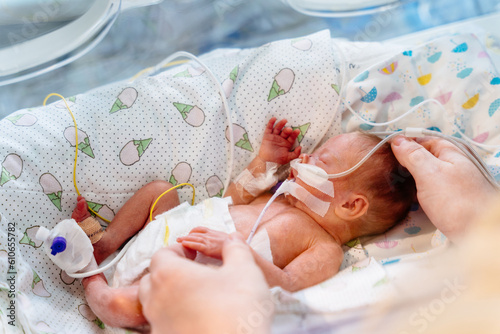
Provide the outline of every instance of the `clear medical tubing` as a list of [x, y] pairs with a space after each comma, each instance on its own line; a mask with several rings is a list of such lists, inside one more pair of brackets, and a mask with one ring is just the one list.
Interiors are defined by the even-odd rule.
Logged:
[[356, 170], [368, 159], [383, 145], [391, 139], [396, 136], [400, 134], [402, 134], [402, 132], [394, 132], [385, 138], [380, 142], [364, 157], [354, 166], [347, 170], [346, 171], [334, 174], [328, 174], [328, 178], [339, 178], [347, 175], [355, 171]]
[[[403, 131], [395, 132], [372, 132], [370, 133], [381, 135], [389, 135], [370, 151], [360, 162], [350, 169], [341, 173], [328, 175], [329, 178], [336, 178], [347, 175], [358, 168], [383, 144], [398, 134], [403, 134], [409, 137], [430, 136], [439, 137], [449, 141], [462, 151], [476, 166], [487, 180], [497, 189], [500, 189], [500, 185], [496, 181], [494, 177], [480, 157], [477, 153], [468, 143], [470, 143], [484, 149], [499, 148], [499, 145], [487, 145], [475, 142], [464, 134], [461, 131], [454, 123], [453, 126], [458, 133], [463, 137], [463, 139], [449, 136], [437, 131], [434, 131], [421, 128], [407, 128]], [[390, 121], [377, 123], [365, 120], [346, 103], [344, 104], [352, 114], [366, 124], [374, 126], [385, 126], [396, 122], [419, 108], [423, 105], [431, 102], [435, 104], [446, 114], [446, 110], [440, 102], [434, 99], [426, 99], [403, 114]]]
[[[348, 103], [344, 103], [348, 110], [356, 117], [364, 123], [373, 126], [386, 126], [394, 123], [405, 117], [419, 108], [423, 105], [431, 102], [435, 104], [442, 110], [444, 114], [446, 114], [446, 110], [440, 102], [435, 99], [430, 98], [423, 101], [413, 107], [407, 111], [403, 114], [389, 121], [377, 123], [378, 122], [373, 122], [363, 119], [357, 112], [352, 109]], [[454, 130], [458, 132], [466, 141], [485, 150], [494, 149], [500, 148], [500, 145], [488, 145], [476, 142], [468, 137], [463, 133], [461, 131], [455, 124], [452, 124]]]
[[466, 141], [434, 131], [425, 129], [415, 128], [408, 128], [404, 130], [396, 132], [377, 132], [372, 134], [383, 135], [389, 135], [379, 143], [364, 157], [353, 167], [343, 172], [334, 174], [328, 174], [328, 178], [337, 178], [345, 176], [355, 171], [383, 145], [397, 135], [404, 135], [412, 137], [419, 136], [433, 136], [442, 138], [452, 143], [464, 153], [475, 165], [483, 175], [495, 188], [500, 190], [500, 186], [485, 164], [477, 153]]
[[232, 119], [227, 99], [221, 84], [217, 77], [214, 74], [201, 60], [192, 54], [188, 52], [183, 51], [179, 51], [174, 53], [166, 58], [155, 66], [149, 70], [141, 74], [137, 79], [142, 77], [151, 75], [159, 71], [164, 67], [165, 67], [175, 59], [182, 57], [188, 58], [195, 61], [202, 66], [209, 75], [211, 79], [218, 89], [219, 93], [224, 109], [228, 121], [229, 139], [229, 160], [227, 168], [227, 177], [224, 183], [224, 193], [227, 191], [230, 181], [232, 173], [234, 161], [234, 143], [233, 132]]
[[334, 108], [334, 112], [332, 117], [330, 121], [321, 135], [319, 136], [317, 141], [310, 147], [309, 153], [312, 153], [323, 139], [333, 123], [336, 117], [341, 101], [345, 99], [343, 97], [345, 90], [345, 85], [347, 84], [346, 79], [347, 73], [347, 63], [345, 55], [341, 48], [332, 40], [332, 42], [335, 46], [337, 50], [339, 55], [340, 63], [343, 64], [343, 68], [342, 79], [337, 103]]
[[286, 188], [285, 184], [288, 182], [295, 182], [295, 178], [290, 180], [285, 180], [277, 190], [266, 204], [265, 206], [258, 217], [246, 241], [247, 244], [250, 244], [251, 240], [252, 240], [257, 229], [264, 215], [268, 208], [274, 201], [277, 197], [283, 193], [282, 189]]

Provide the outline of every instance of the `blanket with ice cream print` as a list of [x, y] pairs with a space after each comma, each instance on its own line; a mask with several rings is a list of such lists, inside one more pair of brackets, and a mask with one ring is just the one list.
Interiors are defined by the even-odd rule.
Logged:
[[[196, 186], [196, 201], [223, 194], [229, 178], [239, 173], [257, 154], [265, 125], [272, 116], [286, 117], [290, 125], [301, 130], [300, 143], [309, 149], [330, 129], [340, 133], [340, 116], [334, 112], [338, 101], [338, 65], [328, 30], [301, 38], [274, 42], [253, 49], [237, 50], [218, 50], [200, 58], [216, 75], [228, 100], [232, 119], [229, 124], [220, 95], [212, 79], [200, 65], [194, 62], [171, 68], [157, 75], [108, 85], [67, 99], [77, 122], [79, 156], [76, 171], [76, 179], [79, 190], [89, 202], [89, 206], [105, 218], [111, 219], [133, 193], [149, 182], [160, 179], [176, 184], [188, 182]], [[58, 222], [70, 216], [77, 197], [72, 176], [75, 144], [75, 127], [64, 103], [53, 97], [48, 106], [19, 110], [0, 121], [0, 161], [1, 165], [0, 202], [1, 225], [0, 260], [2, 275], [0, 279], [0, 330], [15, 330], [26, 333], [34, 332], [55, 333], [93, 332], [104, 333], [116, 331], [99, 321], [86, 304], [80, 283], [67, 275], [50, 262], [35, 235], [40, 225], [51, 228]], [[234, 167], [232, 175], [228, 175], [229, 147], [229, 125], [234, 130]], [[15, 301], [15, 327], [11, 327], [8, 306]], [[181, 200], [190, 200], [191, 189], [179, 189]], [[4, 279], [12, 273], [13, 281]]]
[[[265, 124], [272, 116], [287, 118], [288, 124], [302, 132], [298, 139], [306, 153], [326, 137], [364, 127], [342, 108], [339, 94], [344, 88], [346, 99], [357, 111], [369, 120], [393, 118], [409, 108], [414, 98], [440, 95], [448, 103], [470, 106], [460, 112], [469, 113], [466, 124], [456, 123], [472, 137], [484, 141], [498, 135], [493, 121], [497, 116], [493, 97], [500, 98], [500, 93], [485, 94], [481, 89], [497, 92], [498, 76], [484, 55], [479, 56], [481, 45], [468, 37], [456, 37], [417, 48], [371, 43], [332, 42], [328, 31], [299, 38], [273, 42], [254, 49], [217, 50], [200, 57], [222, 85], [232, 118], [229, 123], [216, 86], [206, 71], [193, 61], [153, 76], [115, 83], [67, 99], [77, 121], [79, 156], [76, 169], [76, 179], [79, 189], [94, 210], [110, 220], [131, 195], [148, 182], [160, 179], [176, 184], [188, 182], [196, 186], [197, 202], [207, 197], [221, 196], [229, 179], [235, 177], [257, 154]], [[77, 197], [72, 176], [75, 145], [75, 127], [64, 103], [53, 99], [50, 105], [19, 110], [0, 121], [0, 272], [0, 333], [103, 333], [126, 332], [104, 325], [92, 312], [85, 301], [81, 284], [53, 265], [34, 236], [40, 225], [50, 228], [71, 214]], [[355, 240], [345, 246], [344, 271], [355, 275], [345, 274], [294, 296], [300, 303], [317, 311], [329, 312], [374, 302], [389, 282], [373, 257], [378, 260], [413, 251], [423, 252], [445, 241], [432, 227], [416, 205], [409, 217], [394, 228], [395, 233], [387, 233], [373, 240]], [[434, 127], [448, 132], [440, 117], [423, 108], [413, 118], [417, 126]], [[338, 288], [358, 279], [356, 288], [341, 291], [364, 291], [355, 296], [339, 295]], [[467, 44], [467, 50], [457, 53], [458, 59], [450, 58], [448, 43]], [[230, 156], [229, 125], [233, 130], [234, 165], [230, 176], [227, 169]], [[471, 80], [490, 72], [491, 86], [477, 87]], [[331, 305], [313, 296], [350, 299], [351, 303]], [[185, 188], [178, 191], [181, 200], [189, 200], [192, 190]], [[440, 76], [439, 68], [456, 70], [455, 76]], [[499, 154], [492, 154], [488, 161], [493, 167]], [[470, 102], [457, 99], [468, 95]]]

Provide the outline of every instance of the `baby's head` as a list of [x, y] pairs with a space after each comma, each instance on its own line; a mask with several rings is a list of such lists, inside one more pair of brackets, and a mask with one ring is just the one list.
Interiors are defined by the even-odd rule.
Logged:
[[[400, 165], [392, 152], [390, 144], [386, 143], [375, 152], [364, 164], [351, 174], [340, 178], [330, 179], [334, 186], [334, 199], [323, 194], [323, 199], [331, 202], [329, 213], [334, 212], [334, 219], [346, 223], [350, 230], [350, 236], [354, 238], [359, 236], [382, 233], [406, 216], [412, 203], [415, 199], [416, 191], [415, 183], [409, 172]], [[313, 164], [323, 169], [329, 174], [342, 172], [352, 167], [358, 162], [374, 147], [381, 141], [378, 137], [367, 133], [355, 132], [332, 137], [320, 147], [312, 155], [301, 155], [302, 163]], [[311, 193], [319, 194], [309, 187]], [[305, 187], [308, 185], [299, 184]]]

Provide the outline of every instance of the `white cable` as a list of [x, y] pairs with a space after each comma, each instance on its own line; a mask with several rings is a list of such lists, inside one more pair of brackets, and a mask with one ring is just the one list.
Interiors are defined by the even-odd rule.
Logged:
[[500, 190], [500, 185], [496, 182], [495, 178], [491, 173], [487, 166], [480, 157], [478, 153], [469, 145], [464, 140], [443, 134], [437, 131], [423, 129], [422, 134], [434, 136], [442, 138], [452, 143], [464, 153], [476, 166], [487, 180], [490, 184], [498, 190]]
[[390, 134], [380, 142], [369, 152], [353, 167], [343, 172], [334, 174], [328, 174], [328, 178], [337, 178], [345, 176], [355, 171], [383, 145], [397, 135], [404, 135], [410, 137], [414, 137], [433, 136], [442, 138], [450, 142], [463, 152], [479, 170], [492, 186], [500, 190], [500, 185], [498, 184], [486, 165], [474, 149], [468, 145], [466, 141], [446, 135], [440, 132], [421, 128], [408, 128], [402, 131], [392, 132], [378, 132], [372, 134], [383, 135]]
[[[222, 86], [217, 78], [209, 68], [200, 60], [195, 56], [187, 52], [179, 51], [166, 58], [151, 69], [142, 74], [136, 79], [154, 74], [160, 70], [175, 59], [181, 57], [188, 58], [195, 61], [201, 65], [209, 75], [219, 91], [223, 105], [224, 110], [229, 124], [228, 126], [229, 130], [229, 143], [230, 147], [229, 152], [229, 160], [227, 172], [227, 177], [224, 186], [224, 193], [227, 191], [231, 177], [234, 161], [234, 140], [233, 135], [232, 120], [228, 103], [223, 90]], [[105, 271], [114, 265], [123, 257], [125, 253], [137, 236], [134, 236], [123, 248], [115, 258], [106, 265], [98, 269], [83, 273], [66, 273], [70, 276], [76, 278], [82, 278], [92, 276], [101, 273]]]
[[314, 144], [309, 151], [311, 154], [316, 148], [329, 130], [335, 119], [340, 106], [341, 101], [344, 99], [343, 97], [345, 90], [345, 85], [347, 84], [346, 79], [347, 74], [348, 76], [347, 67], [347, 63], [345, 55], [338, 44], [332, 41], [339, 53], [340, 61], [343, 65], [342, 81], [338, 95], [338, 100], [336, 106], [334, 107], [334, 111], [333, 116], [330, 121], [328, 125], [323, 132], [318, 138], [318, 139]]
[[373, 122], [363, 119], [357, 112], [352, 109], [348, 103], [347, 102], [346, 104], [344, 99], [344, 104], [352, 114], [362, 121], [362, 122], [372, 126], [386, 126], [394, 123], [405, 117], [419, 108], [423, 105], [432, 102], [438, 105], [446, 114], [446, 111], [440, 102], [436, 100], [431, 98], [432, 99], [427, 99], [421, 102], [410, 109], [403, 114], [389, 121], [377, 123], [378, 122]]
[[88, 272], [80, 273], [70, 273], [66, 272], [67, 275], [74, 278], [83, 278], [95, 275], [103, 272], [107, 270], [118, 262], [125, 254], [125, 253], [132, 243], [137, 238], [136, 234], [123, 248], [115, 258], [107, 264], [104, 266], [94, 270]]
[[399, 131], [391, 134], [385, 138], [369, 151], [366, 156], [361, 159], [356, 165], [345, 171], [340, 173], [330, 174], [328, 174], [328, 178], [339, 178], [347, 175], [355, 171], [383, 145], [388, 141], [394, 137], [403, 133]]
[[234, 161], [234, 141], [233, 126], [231, 114], [226, 96], [221, 84], [218, 79], [212, 71], [198, 58], [192, 54], [188, 52], [183, 51], [179, 51], [169, 56], [159, 63], [154, 67], [141, 75], [136, 79], [151, 75], [159, 71], [168, 64], [177, 58], [183, 57], [188, 58], [195, 61], [203, 67], [210, 77], [218, 89], [222, 102], [225, 114], [228, 121], [229, 139], [229, 160], [227, 170], [227, 177], [224, 183], [224, 189], [223, 196], [228, 189], [233, 169]]
[[285, 188], [285, 184], [288, 182], [295, 182], [295, 178], [290, 180], [285, 180], [281, 185], [275, 192], [273, 195], [266, 204], [265, 206], [259, 215], [246, 241], [247, 244], [250, 244], [263, 217], [268, 208], [274, 201], [277, 197], [283, 193], [280, 189]]
[[[446, 110], [442, 104], [438, 101], [434, 99], [430, 98], [423, 101], [413, 107], [407, 111], [403, 114], [389, 121], [380, 123], [368, 121], [363, 118], [355, 111], [351, 107], [344, 99], [344, 104], [351, 113], [360, 120], [364, 123], [373, 126], [386, 126], [394, 123], [400, 120], [416, 110], [421, 107], [421, 106], [430, 102], [435, 103], [446, 115]], [[488, 145], [477, 142], [470, 138], [465, 135], [457, 125], [453, 123], [452, 126], [463, 138], [463, 139], [472, 144], [485, 150], [495, 149], [499, 149], [500, 145]]]

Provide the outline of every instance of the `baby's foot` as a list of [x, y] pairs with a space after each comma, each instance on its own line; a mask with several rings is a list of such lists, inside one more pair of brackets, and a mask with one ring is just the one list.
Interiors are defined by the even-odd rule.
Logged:
[[77, 204], [71, 216], [78, 224], [87, 235], [92, 243], [93, 245], [102, 238], [104, 232], [100, 224], [96, 219], [92, 217], [88, 210], [88, 206], [86, 200], [82, 195], [77, 198]]
[[78, 195], [76, 208], [74, 210], [71, 217], [77, 221], [77, 222], [81, 222], [90, 217], [91, 215], [89, 211], [88, 210], [88, 206], [86, 201], [84, 197], [83, 196], [79, 196]]

